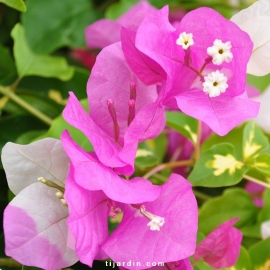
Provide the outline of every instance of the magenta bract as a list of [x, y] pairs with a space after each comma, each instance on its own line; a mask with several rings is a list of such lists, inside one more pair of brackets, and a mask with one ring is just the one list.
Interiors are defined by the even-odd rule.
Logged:
[[120, 43], [117, 43], [105, 48], [98, 56], [87, 85], [87, 89], [90, 111], [90, 115], [86, 113], [72, 92], [63, 114], [65, 120], [85, 133], [93, 145], [98, 159], [105, 165], [115, 169], [115, 172], [126, 175], [131, 175], [134, 171], [134, 161], [138, 143], [147, 139], [154, 138], [163, 130], [165, 123], [164, 109], [161, 103], [161, 95], [158, 95], [157, 85], [146, 86], [137, 78], [127, 65], [122, 52]]
[[[125, 206], [123, 219], [117, 228], [102, 247], [102, 248], [112, 260], [122, 262], [134, 261], [135, 262], [140, 262], [140, 266], [130, 266], [129, 269], [144, 269], [151, 268], [146, 262], [175, 262], [187, 258], [195, 252], [198, 215], [197, 203], [191, 187], [190, 183], [182, 177], [173, 173], [165, 184], [161, 186], [162, 190], [160, 196], [154, 201], [135, 206], [127, 205]], [[154, 215], [158, 216], [159, 222], [163, 217], [165, 222], [158, 228], [149, 228], [151, 221], [142, 214], [142, 207]]]
[[[188, 13], [181, 21], [176, 29], [168, 21], [168, 6], [162, 9], [157, 11], [153, 11], [143, 19], [136, 32], [135, 46], [139, 51], [155, 62], [155, 65], [148, 65], [152, 73], [161, 74], [157, 67], [161, 66], [166, 74], [166, 98], [163, 103], [174, 108], [178, 108], [185, 113], [206, 123], [214, 131], [220, 135], [224, 135], [237, 125], [249, 118], [257, 116], [259, 104], [248, 99], [245, 92], [246, 82], [246, 67], [252, 51], [253, 45], [248, 35], [232, 22], [224, 18], [220, 14], [209, 8], [199, 8]], [[145, 77], [141, 72], [139, 65], [135, 66], [137, 60], [133, 60], [132, 70], [144, 81]], [[131, 61], [132, 56], [125, 52], [126, 57]], [[127, 37], [123, 36], [122, 41], [124, 45]]]
[[97, 158], [94, 153], [87, 153], [76, 144], [74, 142], [66, 130], [61, 137], [62, 144], [67, 154], [70, 158], [74, 169], [74, 178], [77, 184], [86, 189], [92, 191], [101, 190], [111, 199], [119, 202], [137, 204], [142, 202], [155, 200], [160, 195], [160, 186], [155, 186], [149, 181], [143, 178], [137, 177], [129, 181], [128, 181], [116, 174], [114, 170], [102, 164]]
[[102, 19], [95, 22], [86, 28], [85, 33], [87, 46], [90, 48], [101, 48], [101, 49], [118, 41], [120, 41], [120, 32], [122, 25], [124, 25], [126, 21], [133, 17], [134, 13], [141, 12], [146, 14], [156, 9], [146, 1], [141, 1], [135, 5], [127, 12], [121, 16], [115, 21], [107, 19]]
[[220, 225], [205, 238], [197, 247], [194, 256], [195, 261], [202, 259], [215, 269], [231, 267], [235, 264], [239, 256], [242, 239], [242, 232], [232, 226], [237, 222], [238, 218], [234, 218], [225, 222]]

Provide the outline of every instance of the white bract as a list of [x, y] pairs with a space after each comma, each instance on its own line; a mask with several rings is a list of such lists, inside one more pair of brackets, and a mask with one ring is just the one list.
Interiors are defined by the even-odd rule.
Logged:
[[207, 50], [208, 55], [209, 55], [213, 58], [212, 61], [215, 65], [220, 65], [224, 62], [230, 63], [233, 58], [233, 55], [230, 50], [232, 48], [230, 40], [224, 43], [221, 40], [217, 39], [216, 39], [212, 47], [208, 47]]
[[78, 259], [73, 246], [69, 246], [69, 242], [72, 237], [66, 224], [66, 219], [69, 214], [67, 203], [64, 198], [64, 187], [70, 161], [63, 149], [60, 141], [52, 138], [47, 138], [27, 145], [22, 145], [11, 143], [7, 143], [2, 150], [2, 162], [6, 173], [8, 184], [11, 190], [16, 196], [5, 209], [4, 218], [4, 227], [6, 254], [23, 264], [35, 266], [44, 269], [52, 270], [67, 267], [75, 263]]
[[259, 0], [249, 7], [241, 11], [232, 17], [231, 20], [235, 23], [244, 31], [249, 34], [250, 37], [254, 44], [252, 54], [247, 66], [247, 72], [254, 75], [259, 76], [267, 75], [270, 71], [270, 33], [269, 29], [270, 23], [270, 0]]
[[212, 72], [206, 76], [204, 76], [203, 91], [209, 95], [209, 97], [216, 97], [225, 92], [228, 87], [227, 81], [227, 77], [222, 73], [218, 70], [214, 72]]
[[182, 46], [182, 48], [186, 50], [187, 49], [194, 44], [193, 38], [193, 34], [192, 33], [188, 33], [188, 34], [185, 32], [181, 33], [180, 34], [177, 40], [176, 39], [176, 44]]
[[252, 99], [259, 102], [260, 102], [260, 108], [258, 116], [254, 119], [254, 122], [262, 128], [265, 132], [270, 133], [270, 116], [269, 118], [270, 112], [270, 86], [268, 86], [268, 87], [262, 94]]
[[48, 138], [26, 145], [21, 145], [9, 142], [2, 148], [2, 162], [7, 178], [10, 190], [16, 195], [26, 187], [33, 183], [36, 183], [39, 177], [43, 177], [51, 180], [62, 187], [67, 174], [69, 164], [69, 160], [63, 149], [60, 141], [52, 138]]
[[261, 233], [262, 239], [266, 239], [266, 238], [270, 237], [270, 220], [268, 221], [266, 221], [261, 224]]

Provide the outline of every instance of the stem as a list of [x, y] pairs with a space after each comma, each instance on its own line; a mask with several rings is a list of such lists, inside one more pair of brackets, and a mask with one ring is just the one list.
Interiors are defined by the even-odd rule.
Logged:
[[200, 154], [200, 143], [201, 139], [202, 127], [202, 123], [199, 119], [197, 129], [197, 140], [194, 146], [195, 148], [195, 160], [196, 162], [199, 158]]
[[4, 87], [0, 86], [0, 93], [8, 97], [14, 102], [36, 117], [42, 121], [46, 124], [50, 126], [51, 126], [53, 120], [46, 115], [41, 112], [32, 106], [17, 95], [11, 91]]
[[243, 178], [247, 180], [255, 183], [265, 187], [268, 188], [270, 188], [270, 184], [264, 182], [250, 176], [246, 175], [244, 175]]
[[177, 167], [193, 165], [194, 163], [194, 161], [192, 160], [181, 160], [183, 161], [179, 161], [166, 163], [161, 164], [155, 167], [143, 176], [143, 178], [147, 178], [146, 179], [160, 171], [167, 169], [171, 169]]
[[175, 162], [179, 156], [182, 150], [182, 146], [178, 146], [172, 156], [170, 160], [170, 162]]
[[21, 268], [22, 266], [21, 264], [11, 258], [0, 258], [0, 266], [13, 267], [17, 268]]
[[212, 198], [212, 197], [206, 194], [201, 192], [194, 189], [193, 190], [193, 194], [194, 192], [195, 196], [203, 200], [208, 200]]

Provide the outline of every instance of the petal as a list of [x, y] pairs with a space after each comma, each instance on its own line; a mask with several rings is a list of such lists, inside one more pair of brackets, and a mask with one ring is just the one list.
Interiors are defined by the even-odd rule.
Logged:
[[141, 1], [131, 7], [129, 10], [117, 19], [117, 21], [121, 23], [123, 25], [130, 19], [132, 18], [132, 21], [138, 12], [139, 13], [146, 14], [154, 10], [156, 10], [156, 8], [151, 5], [146, 1]]
[[110, 20], [108, 19], [101, 19], [88, 26], [85, 31], [86, 43], [88, 47], [94, 49], [99, 48], [103, 48], [120, 40], [120, 35], [121, 25], [119, 22]]
[[1, 156], [3, 165], [8, 181], [9, 187], [14, 194], [17, 194], [26, 187], [33, 183], [36, 183], [39, 177], [43, 177], [55, 182], [57, 185], [63, 186], [67, 174], [68, 168], [69, 160], [63, 149], [60, 141], [52, 138], [46, 138], [27, 145], [21, 145], [9, 142], [3, 147]]
[[124, 55], [132, 70], [146, 85], [148, 85], [156, 83], [161, 82], [166, 78], [166, 74], [161, 66], [154, 61], [150, 58], [138, 50], [135, 45], [135, 41], [137, 30], [142, 21], [146, 15], [147, 15], [152, 11], [143, 12], [141, 11], [132, 16], [132, 18], [125, 23], [121, 30], [121, 37], [122, 47]]
[[116, 43], [102, 50], [102, 52], [98, 55], [97, 60], [87, 84], [87, 91], [89, 103], [89, 107], [91, 108], [90, 117], [100, 128], [106, 132], [107, 136], [113, 137], [113, 122], [108, 110], [107, 99], [113, 99], [118, 123], [120, 130], [120, 138], [123, 138], [125, 133], [128, 128], [127, 124], [129, 111], [128, 103], [130, 99], [130, 84], [133, 80], [136, 84], [136, 101], [135, 105], [136, 111], [136, 118], [139, 111], [145, 106], [154, 102], [158, 97], [157, 89], [156, 85], [148, 86], [144, 85], [141, 81], [137, 79], [130, 69], [124, 57], [120, 43]]
[[221, 136], [225, 135], [232, 129], [246, 120], [257, 116], [259, 109], [259, 103], [253, 101], [248, 99], [245, 93], [239, 96], [235, 97], [224, 96], [220, 95], [220, 97], [210, 98], [200, 89], [193, 89], [189, 91], [175, 97], [176, 100], [179, 107], [185, 113], [204, 122], [216, 133]]
[[240, 218], [235, 218], [225, 222], [220, 225], [205, 238], [197, 247], [194, 256], [195, 261], [202, 259], [206, 262], [212, 267], [216, 269], [219, 268], [225, 268], [233, 266], [236, 262], [239, 256], [242, 238], [242, 232], [232, 226], [236, 223], [235, 222]]
[[261, 103], [261, 104], [258, 116], [254, 119], [254, 122], [260, 126], [265, 132], [270, 133], [270, 117], [269, 119], [270, 109], [269, 105], [270, 99], [270, 87], [268, 87], [262, 94], [257, 97], [253, 98], [256, 101]]
[[85, 34], [87, 46], [90, 48], [103, 48], [112, 44], [120, 40], [120, 34], [121, 26], [136, 13], [139, 12], [144, 12], [146, 13], [156, 9], [149, 4], [149, 3], [145, 1], [141, 1], [135, 5], [115, 21], [107, 19], [102, 19], [95, 22], [86, 28]]
[[135, 45], [138, 50], [153, 60], [152, 62], [151, 69], [158, 74], [162, 74], [160, 70], [160, 66], [165, 71], [168, 77], [172, 77], [174, 74], [173, 70], [176, 64], [180, 64], [174, 61], [175, 57], [171, 56], [171, 51], [174, 46], [176, 46], [174, 38], [172, 34], [176, 29], [169, 23], [168, 18], [168, 6], [166, 6], [160, 10], [158, 10], [147, 15], [140, 25], [137, 31]]
[[107, 255], [103, 253], [99, 253], [101, 244], [108, 238], [108, 217], [107, 196], [101, 191], [91, 191], [81, 188], [74, 180], [74, 169], [72, 165], [66, 182], [65, 191], [65, 198], [67, 202], [70, 213], [67, 222], [69, 229], [70, 227], [71, 232], [75, 238], [76, 244], [75, 243], [76, 252], [81, 262], [90, 266], [91, 268], [94, 259], [103, 259], [107, 258]]
[[262, 0], [255, 3], [247, 8], [242, 10], [233, 16], [230, 20], [235, 23], [244, 31], [248, 33], [250, 37], [254, 44], [252, 53], [251, 58], [248, 64], [247, 71], [249, 73], [258, 76], [262, 76], [268, 74], [270, 71], [270, 62], [269, 60], [270, 56], [269, 52], [270, 44], [270, 33], [268, 29], [270, 22], [270, 5], [268, 0]]
[[68, 237], [68, 228], [66, 224], [66, 219], [68, 215], [68, 208], [62, 205], [60, 201], [55, 195], [57, 190], [46, 186], [40, 183], [34, 183], [22, 190], [10, 203], [5, 210], [4, 215], [4, 227], [6, 254], [24, 265], [40, 267], [44, 269], [55, 270], [69, 266], [73, 264], [78, 260], [74, 250], [70, 249], [67, 245]]
[[99, 162], [95, 155], [87, 153], [74, 143], [67, 131], [62, 134], [61, 139], [64, 147], [71, 160], [74, 167], [74, 175], [76, 183], [88, 190], [101, 190], [112, 200], [125, 203], [141, 203], [145, 201], [151, 201], [156, 199], [160, 193], [160, 187], [152, 185], [152, 183], [145, 179], [137, 177], [128, 181], [120, 177], [111, 169]]
[[166, 183], [162, 187], [162, 191], [159, 198], [152, 202], [143, 204], [147, 211], [151, 213], [165, 218], [165, 223], [160, 229], [160, 231], [151, 231], [147, 225], [149, 220], [138, 213], [138, 210], [130, 206], [126, 206], [123, 219], [117, 228], [103, 246], [103, 250], [115, 261], [124, 262], [133, 261], [142, 263], [140, 267], [132, 266], [128, 269], [146, 269], [152, 266], [147, 266], [147, 262], [174, 262], [184, 259], [193, 254], [196, 246], [196, 240], [198, 212], [196, 200], [189, 182], [180, 176], [173, 173]]
[[91, 142], [95, 149], [96, 153], [101, 161], [107, 166], [116, 167], [123, 167], [127, 166], [126, 170], [131, 173], [133, 172], [132, 167], [121, 160], [118, 156], [120, 150], [120, 146], [114, 142], [112, 138], [107, 135], [103, 130], [98, 127], [92, 119], [85, 111], [73, 93], [71, 92], [69, 97], [68, 102], [63, 112], [63, 116], [67, 122], [82, 131], [88, 138]]

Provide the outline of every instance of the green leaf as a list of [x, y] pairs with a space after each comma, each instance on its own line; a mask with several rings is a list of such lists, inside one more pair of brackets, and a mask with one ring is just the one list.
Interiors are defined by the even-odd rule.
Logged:
[[197, 120], [189, 116], [179, 112], [166, 112], [166, 120], [167, 118], [166, 124], [170, 127], [174, 129], [190, 140], [195, 144], [197, 141], [197, 136], [196, 132], [197, 126]]
[[68, 98], [68, 92], [72, 90], [76, 95], [79, 100], [86, 98], [86, 85], [90, 74], [89, 70], [79, 67], [74, 67], [74, 76], [68, 81], [61, 81], [57, 79], [51, 78], [47, 78], [34, 76], [24, 77], [19, 84], [18, 88], [34, 90], [33, 91], [37, 92], [41, 92], [48, 96], [49, 96], [49, 90], [53, 89], [60, 92], [64, 100]]
[[[48, 137], [59, 139], [62, 133], [67, 128], [72, 138], [83, 148], [87, 151], [91, 151], [94, 149], [93, 148], [87, 137], [79, 130], [68, 124], [64, 119], [62, 115], [59, 115], [58, 117], [54, 119], [52, 124], [48, 131], [44, 134], [43, 135], [36, 138], [35, 137], [35, 141]], [[81, 100], [81, 103], [86, 110], [88, 106], [88, 101], [86, 98], [85, 100]]]
[[255, 164], [254, 164], [256, 169], [264, 174], [268, 176], [270, 176], [270, 155], [268, 154], [263, 154], [265, 153], [261, 154], [257, 157], [255, 159]]
[[194, 186], [217, 187], [228, 186], [236, 184], [241, 181], [244, 174], [248, 171], [248, 167], [246, 166], [235, 158], [235, 150], [233, 145], [225, 143], [221, 144], [215, 145], [209, 150], [201, 154], [201, 155], [188, 178], [188, 179]]
[[0, 120], [0, 130], [5, 132], [0, 132], [0, 149], [9, 141], [13, 142], [23, 133], [32, 130], [46, 129], [47, 127], [45, 123], [44, 125], [41, 121], [30, 115], [12, 115], [10, 116], [1, 117]]
[[84, 32], [85, 28], [99, 18], [99, 14], [97, 10], [94, 10], [89, 0], [67, 0], [63, 1], [47, 0], [27, 0], [27, 12], [23, 14], [22, 21], [25, 28], [27, 41], [31, 49], [35, 52], [45, 54], [53, 52], [54, 50], [64, 46], [75, 47], [85, 47], [85, 41]]
[[266, 238], [268, 239], [259, 242], [252, 246], [249, 251], [254, 270], [266, 270], [270, 269], [270, 254], [269, 250], [270, 244], [270, 238]]
[[209, 200], [205, 203], [203, 205], [199, 211], [199, 231], [207, 235], [208, 234], [219, 225], [227, 220], [235, 217], [239, 217], [235, 227], [242, 228], [254, 222], [255, 222], [258, 210], [254, 205], [249, 195], [243, 189], [237, 188], [232, 188], [225, 190], [222, 196]]
[[0, 65], [0, 84], [6, 86], [12, 83], [16, 78], [16, 70], [15, 65], [8, 49], [0, 45], [0, 60], [1, 58]]
[[151, 140], [147, 140], [139, 144], [139, 146], [136, 155], [135, 165], [140, 168], [146, 168], [154, 166], [162, 162], [163, 159], [166, 152], [167, 146], [167, 139], [166, 135], [162, 133], [161, 135], [160, 135], [156, 138]]
[[74, 69], [67, 64], [65, 58], [59, 57], [54, 57], [46, 55], [38, 55], [32, 52], [28, 46], [26, 42], [24, 32], [24, 28], [20, 24], [16, 24], [11, 33], [14, 40], [14, 53], [16, 64], [17, 70], [20, 78], [21, 77], [32, 75], [36, 75], [46, 77], [53, 77], [58, 78], [63, 81], [68, 80], [73, 76]]
[[202, 260], [199, 260], [194, 267], [194, 270], [213, 270], [213, 268], [211, 267], [206, 263]]
[[229, 143], [235, 146], [235, 156], [238, 160], [242, 160], [242, 135], [244, 127], [243, 124], [241, 127], [237, 127], [230, 131], [227, 135], [223, 136], [220, 136], [214, 133], [208, 138], [205, 140], [201, 147], [201, 152], [204, 152], [208, 150], [214, 145], [222, 143]]
[[270, 74], [263, 76], [256, 76], [248, 74], [247, 75], [247, 82], [255, 87], [262, 92], [269, 86], [270, 76]]
[[269, 143], [267, 138], [259, 127], [258, 127], [251, 121], [246, 125], [244, 129], [243, 140], [243, 156], [244, 160], [246, 160], [251, 157], [252, 157], [257, 154], [266, 149], [269, 147]]
[[20, 144], [25, 144], [23, 145], [31, 143], [36, 137], [43, 135], [46, 131], [47, 130], [34, 130], [32, 131], [28, 131], [24, 133], [23, 133], [16, 139], [15, 143]]
[[116, 20], [118, 18], [123, 14], [129, 10], [132, 6], [138, 2], [138, 0], [120, 0], [119, 2], [112, 4], [107, 8], [105, 13], [105, 17], [112, 20]]
[[265, 189], [263, 196], [264, 205], [259, 212], [256, 224], [252, 225], [253, 226], [247, 227], [242, 229], [242, 234], [243, 232], [244, 236], [250, 237], [257, 238], [261, 239], [261, 224], [262, 222], [270, 220], [270, 189]]
[[16, 195], [13, 194], [11, 190], [8, 190], [8, 200], [9, 202], [13, 200], [14, 199]]
[[259, 222], [261, 223], [265, 221], [270, 220], [270, 189], [266, 189], [264, 192], [263, 197], [264, 205], [259, 215]]
[[25, 12], [26, 10], [26, 6], [23, 0], [0, 0], [0, 2], [1, 2], [12, 8], [13, 8], [22, 12]]
[[248, 251], [242, 246], [241, 245], [240, 254], [236, 263], [232, 268], [226, 268], [229, 270], [244, 270], [242, 269], [249, 270], [253, 270], [251, 260]]
[[[63, 109], [63, 105], [58, 104], [53, 100], [48, 97], [43, 93], [39, 91], [23, 91], [22, 89], [18, 89], [16, 92], [18, 96], [24, 100], [32, 106], [38, 110], [42, 112], [49, 117], [54, 118], [58, 116], [62, 111]], [[28, 112], [21, 107], [15, 103], [11, 101], [10, 101], [6, 104], [5, 109], [5, 111], [11, 113], [25, 114], [29, 114], [29, 112]]]

